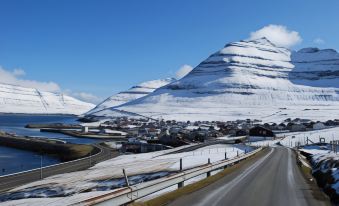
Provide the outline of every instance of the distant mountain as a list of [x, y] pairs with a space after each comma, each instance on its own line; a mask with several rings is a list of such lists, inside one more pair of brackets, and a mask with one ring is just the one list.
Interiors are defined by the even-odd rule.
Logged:
[[86, 103], [69, 96], [61, 94], [40, 91], [36, 89], [17, 86], [5, 84], [0, 83], [0, 113], [14, 113], [37, 114], [71, 114], [78, 115], [86, 112], [94, 107], [94, 104]]
[[129, 90], [118, 93], [108, 98], [99, 104], [94, 108], [85, 114], [88, 116], [89, 115], [94, 115], [98, 116], [102, 114], [106, 114], [105, 109], [121, 105], [145, 96], [151, 93], [155, 90], [159, 88], [175, 81], [177, 80], [173, 78], [167, 78], [165, 79], [154, 80], [150, 81], [144, 82], [136, 86], [131, 87]]
[[317, 48], [304, 48], [297, 52], [293, 52], [291, 56], [292, 63], [296, 66], [289, 74], [290, 79], [293, 83], [311, 86], [320, 87], [339, 87], [339, 53], [332, 49], [325, 49], [321, 50]]
[[303, 49], [297, 52], [292, 52], [286, 48], [278, 47], [265, 38], [255, 40], [234, 42], [229, 44], [203, 61], [187, 75], [183, 78], [160, 88], [146, 96], [113, 108], [157, 118], [184, 120], [229, 120], [250, 118], [255, 119], [261, 119], [265, 121], [276, 121], [291, 117], [309, 118], [318, 120], [339, 117], [339, 110], [338, 53], [333, 50], [322, 50], [311, 48]]

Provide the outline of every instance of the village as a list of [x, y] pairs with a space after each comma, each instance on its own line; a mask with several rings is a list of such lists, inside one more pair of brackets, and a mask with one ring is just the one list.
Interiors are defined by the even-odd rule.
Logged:
[[288, 133], [293, 132], [297, 132], [319, 130], [339, 126], [339, 119], [331, 120], [324, 122], [317, 121], [317, 122], [306, 119], [287, 119], [283, 122], [279, 124], [275, 123], [263, 123], [259, 120], [249, 120], [251, 119], [222, 122], [220, 121], [204, 121], [186, 122], [171, 120], [162, 120], [158, 121], [140, 118], [140, 119], [123, 117], [112, 120], [103, 121], [96, 126], [83, 124], [81, 132], [76, 132], [78, 136], [105, 138], [112, 140], [119, 140], [124, 139], [121, 143], [124, 152], [131, 152], [136, 153], [154, 151], [165, 149], [169, 147], [176, 147], [189, 144], [223, 139], [225, 140], [237, 137], [238, 142], [245, 140], [249, 141], [268, 140], [274, 139], [278, 136], [283, 136]]

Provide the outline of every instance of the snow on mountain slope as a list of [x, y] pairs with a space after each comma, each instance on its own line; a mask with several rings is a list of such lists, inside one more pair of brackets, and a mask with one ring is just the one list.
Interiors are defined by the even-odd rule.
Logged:
[[0, 113], [14, 113], [37, 114], [73, 114], [78, 115], [83, 113], [93, 108], [95, 106], [92, 104], [83, 102], [72, 97], [61, 94], [40, 91], [36, 89], [17, 86], [5, 84], [0, 83]]
[[[91, 115], [96, 114], [94, 115], [106, 114], [103, 110], [110, 107], [118, 106], [120, 105], [131, 101], [142, 97], [147, 95], [154, 91], [156, 89], [175, 81], [175, 79], [173, 78], [168, 78], [164, 79], [154, 80], [145, 82], [133, 87], [126, 91], [121, 92], [110, 97], [99, 104], [93, 109], [86, 113], [86, 115]], [[106, 111], [109, 112], [111, 111]]]
[[[333, 84], [331, 88], [315, 87], [294, 84], [293, 81], [303, 81], [295, 75], [292, 81], [290, 76], [291, 71], [307, 71], [308, 65], [314, 60], [321, 60], [329, 56], [329, 52], [325, 51], [315, 54], [316, 58], [303, 50], [291, 57], [291, 52], [287, 49], [275, 46], [265, 38], [256, 40], [235, 42], [228, 44], [222, 49], [209, 57], [183, 78], [159, 89], [148, 95], [114, 108], [158, 118], [185, 120], [226, 120], [250, 118], [262, 119], [266, 121], [277, 121], [290, 117], [300, 117], [314, 119], [326, 119], [330, 116], [339, 115], [339, 101], [338, 84]], [[320, 65], [312, 70], [322, 70], [323, 67]], [[320, 74], [319, 79], [323, 79]]]
[[293, 83], [319, 87], [339, 87], [339, 54], [335, 50], [331, 49], [327, 49], [321, 50], [317, 48], [304, 48], [297, 52], [292, 53], [291, 59], [293, 64], [295, 65], [295, 69], [290, 73], [290, 78]]

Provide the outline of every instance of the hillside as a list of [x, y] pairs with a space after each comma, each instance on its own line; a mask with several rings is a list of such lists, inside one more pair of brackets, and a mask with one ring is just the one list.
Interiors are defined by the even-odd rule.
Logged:
[[89, 103], [83, 102], [72, 97], [66, 95], [55, 93], [39, 91], [39, 90], [31, 88], [27, 88], [13, 85], [4, 84], [0, 83], [0, 113], [13, 113], [36, 114], [70, 114], [79, 115], [86, 112], [94, 107], [94, 105]]
[[107, 108], [118, 106], [123, 104], [137, 99], [147, 95], [151, 93], [155, 90], [159, 88], [175, 81], [175, 79], [173, 78], [168, 78], [164, 79], [155, 80], [144, 82], [136, 86], [134, 86], [127, 90], [116, 94], [108, 98], [99, 104], [94, 108], [85, 114], [88, 115], [96, 115], [105, 114], [111, 111], [106, 112], [102, 110], [105, 110]]

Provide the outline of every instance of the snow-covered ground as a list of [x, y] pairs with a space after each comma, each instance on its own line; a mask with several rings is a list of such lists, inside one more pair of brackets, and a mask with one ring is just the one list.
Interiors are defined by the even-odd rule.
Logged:
[[72, 114], [79, 115], [84, 113], [93, 108], [95, 105], [89, 103], [83, 102], [72, 97], [62, 94], [47, 92], [40, 91], [36, 89], [17, 86], [5, 84], [0, 83], [0, 113], [14, 113], [37, 114]]
[[[339, 127], [336, 127], [332, 128], [320, 130], [318, 130], [303, 132], [299, 132], [287, 133], [283, 135], [286, 136], [280, 143], [285, 146], [290, 147], [295, 147], [300, 141], [300, 145], [304, 145], [307, 144], [307, 138], [313, 142], [315, 143], [319, 143], [319, 138], [324, 138], [326, 143], [328, 143], [331, 141], [335, 140], [339, 140]], [[311, 142], [308, 143], [311, 144]]]
[[276, 139], [274, 140], [269, 140], [257, 141], [249, 143], [250, 145], [257, 146], [274, 146], [278, 143], [279, 143], [283, 146], [292, 148], [297, 146], [298, 144], [301, 145], [306, 145], [307, 143], [307, 137], [310, 141], [308, 143], [310, 144], [315, 143], [319, 143], [319, 138], [324, 138], [325, 142], [329, 143], [334, 140], [339, 140], [339, 127], [334, 127], [332, 128], [318, 130], [299, 132], [293, 132], [278, 134]]
[[[0, 198], [28, 198], [27, 201], [17, 200], [2, 202], [1, 205], [15, 205], [24, 202], [30, 205], [34, 205], [30, 198], [40, 198], [39, 202], [35, 202], [36, 205], [50, 202], [53, 198], [58, 204], [66, 199], [70, 202], [81, 199], [85, 197], [87, 198], [95, 194], [103, 194], [113, 189], [124, 185], [122, 169], [125, 169], [132, 183], [137, 183], [168, 175], [169, 173], [177, 172], [180, 168], [180, 160], [182, 157], [183, 165], [183, 169], [187, 169], [201, 165], [207, 164], [209, 157], [211, 162], [219, 161], [225, 159], [225, 152], [227, 153], [227, 157], [230, 158], [236, 157], [237, 153], [242, 154], [246, 151], [250, 151], [249, 147], [242, 145], [214, 145], [205, 147], [189, 152], [170, 154], [166, 154], [189, 146], [185, 146], [164, 151], [160, 151], [149, 153], [140, 154], [124, 155], [118, 157], [98, 164], [87, 170], [58, 175], [46, 178], [40, 181], [34, 182], [11, 190], [7, 197], [3, 196]], [[67, 196], [61, 198], [59, 196]]]

